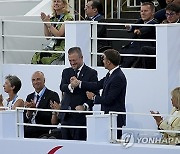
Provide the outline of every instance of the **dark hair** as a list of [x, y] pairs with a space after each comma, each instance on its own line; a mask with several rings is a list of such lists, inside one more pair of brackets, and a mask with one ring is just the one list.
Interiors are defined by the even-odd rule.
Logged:
[[141, 4], [141, 6], [145, 6], [149, 5], [152, 11], [155, 12], [155, 7], [153, 3], [149, 2], [145, 2]]
[[73, 53], [76, 53], [80, 56], [78, 57], [82, 57], [82, 52], [80, 47], [73, 47], [69, 49], [68, 52], [69, 55]]
[[180, 6], [175, 3], [171, 3], [166, 6], [166, 10], [175, 11], [173, 12], [179, 13], [180, 11]]
[[11, 85], [12, 88], [14, 85], [15, 89], [14, 87], [13, 91], [15, 94], [20, 90], [21, 86], [21, 80], [16, 76], [9, 75], [4, 78], [9, 81]]
[[98, 0], [88, 0], [94, 2], [92, 3], [92, 7], [93, 9], [96, 8], [99, 14], [103, 14], [103, 8], [102, 3]]
[[121, 58], [120, 54], [117, 50], [113, 49], [108, 49], [104, 51], [104, 54], [106, 57], [113, 65], [118, 66], [120, 63]]

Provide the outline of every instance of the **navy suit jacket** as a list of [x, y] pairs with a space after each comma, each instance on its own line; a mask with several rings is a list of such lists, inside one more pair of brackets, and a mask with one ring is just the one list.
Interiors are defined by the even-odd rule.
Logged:
[[[102, 96], [96, 96], [94, 102], [96, 104], [101, 104], [101, 110], [104, 111], [105, 111], [106, 115], [110, 111], [124, 112], [126, 111], [125, 104], [126, 87], [127, 83], [126, 78], [124, 74], [120, 68], [117, 69], [113, 71], [113, 72], [108, 79], [105, 77], [99, 81], [95, 83], [91, 82], [92, 83], [82, 81], [81, 87], [82, 89], [91, 90], [96, 90], [103, 89], [102, 94]], [[118, 123], [117, 121], [118, 127], [121, 127], [126, 124], [126, 116], [124, 115], [118, 115]]]
[[[58, 103], [60, 103], [60, 101], [59, 97], [57, 93], [46, 88], [46, 89], [43, 95], [42, 96], [40, 101], [37, 107], [37, 108], [46, 109], [51, 109], [50, 104], [50, 100], [55, 101]], [[46, 112], [38, 111], [36, 116], [35, 119], [36, 123], [39, 124], [51, 125], [51, 119], [52, 113], [50, 112]], [[27, 102], [29, 102], [34, 99], [35, 96], [35, 92], [34, 92], [30, 94], [29, 94], [26, 99]], [[24, 121], [27, 123], [31, 123], [31, 118], [28, 119], [25, 115], [24, 117]]]
[[[81, 89], [78, 87], [74, 89], [73, 93], [71, 93], [68, 87], [68, 86], [70, 83], [70, 79], [73, 75], [74, 77], [74, 70], [71, 68], [67, 68], [63, 70], [62, 74], [62, 78], [60, 86], [60, 89], [63, 93], [63, 95], [61, 103], [61, 110], [67, 110], [70, 108], [72, 109], [70, 110], [75, 110], [75, 107], [79, 105], [84, 105], [82, 104], [87, 103], [89, 106], [91, 111], [93, 104], [93, 102], [87, 98], [86, 94], [86, 90], [82, 89]], [[77, 125], [86, 125], [85, 114], [76, 114], [70, 113], [72, 114], [66, 113], [62, 113], [58, 115], [62, 124]], [[84, 65], [81, 70], [79, 74], [78, 79], [82, 81], [93, 82], [99, 81], [98, 80], [97, 75], [97, 71], [85, 65]], [[97, 94], [98, 94], [98, 91], [92, 91]], [[68, 124], [67, 122], [68, 120]]]

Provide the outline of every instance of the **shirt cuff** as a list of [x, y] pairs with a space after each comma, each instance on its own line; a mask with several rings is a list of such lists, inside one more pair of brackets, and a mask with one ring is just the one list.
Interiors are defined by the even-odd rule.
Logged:
[[85, 110], [85, 111], [89, 111], [89, 105], [86, 103], [84, 103], [83, 106]]
[[82, 81], [80, 81], [79, 85], [79, 89], [80, 87], [81, 89]]
[[71, 87], [71, 83], [70, 85], [69, 83], [68, 88], [69, 89], [72, 94], [74, 90], [75, 89]]

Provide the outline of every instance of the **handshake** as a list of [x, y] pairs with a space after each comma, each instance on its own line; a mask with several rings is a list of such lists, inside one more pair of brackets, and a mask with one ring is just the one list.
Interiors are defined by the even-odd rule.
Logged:
[[74, 76], [70, 78], [70, 83], [72, 88], [74, 88], [78, 87], [81, 81], [79, 80]]

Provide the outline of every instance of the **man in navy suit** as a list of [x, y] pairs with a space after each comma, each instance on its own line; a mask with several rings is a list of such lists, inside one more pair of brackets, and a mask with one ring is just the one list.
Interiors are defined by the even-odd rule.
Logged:
[[[134, 34], [134, 39], [154, 39], [156, 38], [156, 34], [155, 27], [153, 26], [126, 26], [126, 29]], [[146, 2], [141, 5], [141, 9], [140, 12], [141, 18], [137, 20], [136, 24], [155, 24], [159, 23], [154, 19], [155, 8], [153, 4], [151, 3]], [[139, 54], [142, 47], [147, 46], [155, 47], [156, 44], [155, 41], [132, 41], [119, 52], [122, 54]], [[121, 67], [127, 68], [132, 67], [134, 67], [135, 62], [137, 61], [137, 57], [133, 57], [129, 56], [128, 57], [124, 57], [122, 58]]]
[[[103, 12], [103, 8], [102, 3], [98, 0], [88, 0], [88, 2], [85, 7], [84, 9], [87, 16], [85, 19], [85, 20], [94, 21], [103, 22], [104, 18]], [[109, 43], [107, 40], [98, 40], [97, 43], [97, 52], [103, 53], [102, 52], [106, 49], [107, 45], [109, 47], [110, 44]], [[104, 25], [97, 25], [97, 37], [100, 38], [106, 38], [107, 36], [106, 30], [106, 26]], [[101, 57], [99, 56], [97, 56], [98, 60], [97, 58], [97, 66], [103, 66], [103, 62], [102, 64]]]
[[[51, 109], [50, 104], [50, 102], [53, 102], [60, 103], [60, 101], [59, 97], [57, 93], [48, 89], [47, 88], [45, 85], [45, 78], [43, 72], [37, 71], [32, 75], [32, 84], [35, 90], [35, 91], [27, 96], [25, 104], [25, 107], [30, 108], [36, 108], [47, 109]], [[24, 116], [24, 121], [25, 123], [38, 124], [51, 125], [52, 112], [38, 111], [33, 111], [27, 110], [29, 111], [25, 111]], [[44, 127], [37, 127], [25, 126], [24, 129], [24, 137], [29, 138], [37, 138], [44, 134], [46, 134], [49, 132], [50, 128]]]
[[[104, 51], [103, 56], [103, 61], [105, 69], [109, 71], [106, 76], [99, 81], [97, 82], [89, 82], [76, 79], [75, 77], [71, 78], [71, 83], [72, 87], [76, 87], [77, 86], [82, 89], [89, 90], [98, 90], [103, 89], [101, 97], [91, 92], [87, 92], [87, 97], [92, 100], [94, 100], [95, 105], [96, 104], [101, 104], [101, 110], [106, 112], [104, 113], [108, 114], [110, 112], [108, 111], [126, 112], [125, 103], [126, 87], [127, 83], [126, 78], [119, 66], [120, 62], [120, 56], [119, 52], [113, 49], [108, 49]], [[117, 127], [121, 127], [126, 125], [126, 116], [124, 115], [118, 115], [117, 122]], [[117, 137], [120, 138], [122, 134], [122, 131], [118, 131]]]
[[[73, 47], [69, 49], [68, 53], [68, 57], [71, 67], [64, 69], [62, 73], [62, 78], [60, 86], [60, 90], [64, 93], [63, 94], [61, 105], [61, 110], [79, 110], [83, 111], [88, 110], [92, 110], [92, 106], [93, 106], [92, 100], [89, 100], [86, 95], [86, 90], [78, 88], [71, 87], [70, 80], [70, 78], [75, 76], [80, 80], [90, 82], [94, 82], [98, 81], [97, 75], [97, 71], [94, 70], [84, 64], [83, 60], [83, 56], [80, 48], [78, 47]], [[60, 121], [62, 125], [79, 126], [86, 126], [86, 114], [78, 113], [60, 113], [59, 116]], [[79, 128], [61, 128], [62, 136], [63, 139], [76, 140], [86, 140], [86, 129]], [[98, 94], [98, 92], [94, 91], [94, 93]]]

